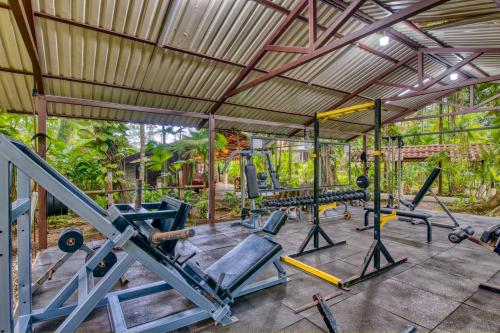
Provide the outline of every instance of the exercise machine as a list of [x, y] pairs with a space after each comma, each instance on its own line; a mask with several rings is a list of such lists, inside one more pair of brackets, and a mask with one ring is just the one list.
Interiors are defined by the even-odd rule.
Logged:
[[[320, 225], [320, 142], [319, 135], [320, 127], [318, 119], [318, 115], [316, 113], [314, 125], [314, 152], [313, 156], [314, 160], [314, 173], [313, 196], [313, 224], [304, 240], [301, 244], [297, 252], [289, 256], [290, 258], [297, 257], [320, 250], [330, 248], [334, 246], [345, 244], [345, 240], [339, 241], [333, 241], [323, 229]], [[313, 244], [313, 248], [306, 249], [311, 239]], [[320, 246], [320, 236], [327, 244]], [[289, 260], [288, 263], [292, 264], [297, 260]]]
[[[257, 232], [261, 230], [260, 226], [261, 224], [262, 214], [267, 211], [256, 207], [255, 201], [260, 195], [260, 191], [266, 183], [267, 176], [266, 173], [257, 173], [253, 160], [256, 153], [254, 150], [245, 149], [233, 151], [227, 159], [222, 171], [224, 173], [227, 169], [231, 161], [237, 156], [239, 156], [240, 165], [241, 205], [241, 220], [232, 222], [231, 226], [243, 226]], [[250, 208], [247, 208], [246, 203], [247, 198], [250, 200]], [[264, 151], [265, 156], [269, 154]]]
[[[374, 239], [357, 274], [343, 281], [342, 286], [347, 287], [378, 275], [394, 267], [402, 264], [406, 262], [408, 258], [402, 258], [394, 259], [383, 243], [381, 237], [381, 217], [380, 168], [380, 159], [382, 154], [381, 149], [381, 129], [382, 121], [381, 117], [382, 109], [382, 101], [378, 99], [373, 103], [367, 103], [364, 108], [369, 108], [374, 110], [374, 205], [373, 209], [374, 221]], [[382, 254], [388, 263], [381, 266], [381, 260]], [[373, 260], [373, 268], [369, 271], [369, 266]], [[358, 106], [358, 110], [363, 108]]]
[[[315, 143], [315, 165], [314, 224], [305, 240], [300, 247], [299, 252], [288, 257], [282, 257], [281, 260], [291, 265], [329, 282], [341, 288], [345, 289], [352, 285], [363, 281], [380, 274], [407, 261], [407, 258], [394, 259], [389, 252], [383, 243], [381, 237], [381, 229], [387, 220], [381, 218], [380, 195], [380, 158], [382, 154], [380, 146], [381, 120], [382, 105], [380, 98], [374, 102], [362, 104], [316, 114], [314, 123]], [[374, 169], [375, 173], [374, 178], [374, 237], [369, 249], [359, 270], [356, 274], [346, 280], [340, 278], [299, 261], [293, 258], [304, 254], [334, 246], [340, 244], [345, 244], [345, 241], [337, 242], [333, 242], [319, 225], [319, 178], [316, 172], [319, 171], [319, 164], [318, 157], [319, 151], [317, 143], [319, 132], [319, 120], [322, 119], [334, 118], [339, 116], [361, 111], [367, 111], [374, 110], [375, 125], [374, 128], [375, 135], [374, 146]], [[368, 179], [364, 176], [357, 179], [357, 184], [366, 188], [368, 187]], [[305, 252], [305, 247], [311, 238], [314, 238], [314, 248]], [[319, 234], [327, 241], [327, 245], [319, 247]], [[382, 256], [386, 259], [387, 264], [382, 265], [381, 260]], [[369, 270], [369, 266], [373, 261], [373, 268]]]
[[[54, 332], [74, 332], [94, 309], [107, 306], [113, 331], [124, 332], [132, 330], [136, 332], [173, 331], [209, 318], [222, 325], [229, 325], [237, 320], [231, 313], [230, 306], [238, 297], [287, 282], [288, 278], [278, 259], [284, 251], [281, 246], [272, 240], [285, 222], [286, 214], [278, 211], [271, 214], [263, 228], [263, 236], [252, 234], [205, 270], [188, 258], [180, 261], [180, 256], [175, 254], [175, 246], [178, 239], [186, 239], [194, 235], [193, 229], [183, 229], [191, 206], [168, 196], [158, 203], [144, 203], [138, 209], [128, 204], [113, 205], [106, 211], [25, 145], [4, 135], [0, 135], [0, 298], [3, 302], [0, 311], [0, 332], [31, 332], [34, 324], [61, 318]], [[32, 179], [105, 236], [106, 240], [45, 306], [38, 309], [33, 309], [31, 286], [31, 216], [30, 183]], [[130, 328], [127, 324], [121, 306], [122, 302], [168, 290], [174, 290], [192, 303], [194, 307]], [[122, 290], [111, 291], [121, 277], [136, 262], [140, 262], [144, 268], [149, 270], [159, 277], [161, 281]], [[19, 307], [14, 315], [12, 269], [13, 257], [12, 253], [13, 225], [17, 223]], [[104, 276], [96, 280], [93, 273], [100, 263], [116, 246], [124, 252]], [[275, 267], [277, 275], [257, 282], [256, 277], [271, 266]], [[17, 178], [17, 199], [13, 203], [10, 196], [14, 171]], [[69, 299], [75, 292], [78, 298], [74, 301]]]
[[[449, 233], [448, 238], [450, 242], [457, 244], [461, 243], [462, 241], [466, 239], [487, 249], [499, 255], [500, 255], [500, 224], [497, 224], [486, 229], [479, 238], [474, 236], [474, 229], [470, 226], [462, 227], [454, 229], [453, 231]], [[495, 293], [500, 293], [500, 286], [489, 283], [482, 283], [478, 286], [481, 288]]]

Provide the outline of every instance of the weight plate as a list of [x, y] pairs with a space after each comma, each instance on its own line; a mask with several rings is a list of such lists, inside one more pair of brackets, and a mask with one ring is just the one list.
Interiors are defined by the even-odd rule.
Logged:
[[84, 242], [84, 238], [82, 233], [79, 229], [75, 228], [66, 228], [60, 235], [58, 241], [58, 246], [61, 251], [69, 253], [72, 253], [78, 250], [82, 246]]
[[367, 176], [361, 175], [356, 180], [356, 182], [357, 186], [363, 189], [364, 189], [368, 188], [369, 184], [369, 180]]

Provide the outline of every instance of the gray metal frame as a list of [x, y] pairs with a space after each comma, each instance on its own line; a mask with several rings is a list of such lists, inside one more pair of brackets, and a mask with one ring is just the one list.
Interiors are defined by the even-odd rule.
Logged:
[[[138, 232], [129, 226], [122, 233], [110, 222], [105, 214], [81, 191], [63, 178], [53, 177], [58, 172], [45, 162], [28, 155], [12, 142], [10, 138], [0, 134], [0, 297], [2, 304], [0, 311], [0, 332], [32, 332], [32, 324], [58, 318], [65, 318], [55, 332], [74, 332], [94, 308], [107, 306], [113, 330], [117, 332], [146, 332], [171, 331], [210, 318], [223, 325], [231, 324], [237, 320], [231, 313], [229, 305], [238, 297], [288, 281], [286, 274], [278, 259], [282, 253], [278, 253], [265, 265], [255, 272], [233, 293], [233, 297], [222, 300], [214, 292], [209, 296], [187, 280], [175, 267], [167, 263], [161, 263], [133, 242], [131, 238]], [[31, 256], [30, 177], [107, 237], [106, 241], [82, 267], [49, 302], [46, 306], [40, 309], [32, 309], [31, 294]], [[168, 289], [174, 289], [193, 303], [196, 307], [131, 328], [128, 328], [119, 302], [148, 295]], [[136, 260], [159, 277], [164, 281], [116, 292], [109, 291]], [[16, 321], [14, 317], [12, 286], [12, 223], [17, 219], [18, 242], [19, 306]], [[120, 247], [125, 253], [102, 279], [94, 281], [92, 271], [99, 263], [115, 247]], [[278, 276], [261, 281], [254, 282], [256, 276], [272, 264], [277, 268]], [[14, 204], [9, 200], [13, 168], [17, 169], [18, 197]], [[75, 291], [78, 295], [78, 301], [71, 303], [65, 303]]]
[[[346, 142], [336, 142], [323, 140], [319, 140], [319, 145], [325, 145], [348, 146], [348, 182], [332, 185], [320, 185], [320, 188], [330, 188], [346, 186], [350, 185], [352, 181], [351, 170], [351, 164], [352, 160], [351, 151], [351, 147], [350, 143]], [[250, 145], [251, 149], [254, 149], [254, 140], [274, 141], [296, 142], [301, 143], [310, 143], [312, 148], [314, 144], [313, 140], [298, 139], [288, 138], [270, 137], [258, 136], [250, 136]], [[277, 192], [290, 191], [303, 189], [305, 188], [293, 188], [289, 189], [274, 189], [267, 192]]]

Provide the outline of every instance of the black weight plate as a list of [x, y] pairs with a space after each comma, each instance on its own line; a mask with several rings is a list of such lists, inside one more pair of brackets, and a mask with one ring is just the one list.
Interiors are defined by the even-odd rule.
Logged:
[[84, 242], [84, 238], [82, 233], [79, 229], [75, 228], [66, 228], [60, 235], [58, 241], [58, 246], [61, 251], [69, 253], [72, 253], [78, 250], [82, 246]]

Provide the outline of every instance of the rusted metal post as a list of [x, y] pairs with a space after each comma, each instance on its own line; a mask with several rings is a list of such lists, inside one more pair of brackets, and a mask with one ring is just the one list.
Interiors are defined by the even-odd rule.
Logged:
[[215, 168], [215, 118], [214, 114], [210, 114], [209, 121], [209, 155], [208, 178], [208, 184], [209, 188], [208, 199], [208, 220], [209, 224], [214, 225], [215, 223], [215, 185], [216, 187], [215, 178], [216, 171]]
[[114, 205], [113, 204], [113, 173], [111, 169], [110, 168], [107, 172], [107, 178], [106, 176], [107, 184], [107, 202], [108, 206]]
[[[46, 249], [48, 244], [47, 237], [48, 232], [47, 223], [46, 196], [46, 190], [38, 185], [38, 223], [39, 249]], [[46, 159], [46, 125], [47, 117], [46, 104], [46, 100], [44, 95], [38, 95], [38, 154], [44, 159]]]

